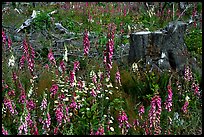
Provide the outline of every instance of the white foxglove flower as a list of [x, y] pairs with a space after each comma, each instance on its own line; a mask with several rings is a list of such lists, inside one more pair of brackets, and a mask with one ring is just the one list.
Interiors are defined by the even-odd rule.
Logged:
[[32, 85], [28, 93], [28, 98], [30, 98], [31, 94], [32, 96], [33, 90], [33, 88]]
[[189, 101], [190, 98], [187, 96], [185, 98], [186, 101]]
[[138, 71], [138, 67], [137, 63], [133, 63], [132, 65], [132, 69], [134, 73], [135, 72]]
[[8, 66], [11, 67], [13, 67], [15, 64], [15, 59], [13, 55], [12, 55], [10, 59], [9, 60]]
[[68, 52], [67, 47], [68, 46], [64, 45], [65, 51], [65, 55], [64, 53], [63, 60], [65, 60], [67, 63], [68, 61]]
[[110, 125], [112, 123], [114, 122], [111, 120], [109, 120]]
[[110, 131], [113, 132], [114, 132], [114, 128], [112, 127], [110, 127]]

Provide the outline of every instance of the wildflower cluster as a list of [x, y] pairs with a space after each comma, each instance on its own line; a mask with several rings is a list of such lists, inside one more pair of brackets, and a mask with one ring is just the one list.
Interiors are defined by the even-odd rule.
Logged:
[[106, 45], [106, 50], [104, 52], [104, 61], [103, 61], [105, 65], [107, 70], [107, 75], [109, 79], [110, 77], [110, 71], [112, 68], [112, 61], [114, 50], [114, 36], [115, 30], [116, 28], [114, 24], [111, 24], [107, 27], [109, 27], [109, 31], [111, 31], [108, 35], [108, 43]]
[[30, 44], [29, 45], [25, 39], [23, 42], [23, 45], [22, 46], [24, 55], [22, 55], [22, 56], [19, 63], [20, 64], [19, 67], [21, 69], [23, 68], [25, 60], [26, 62], [27, 60], [28, 65], [28, 69], [29, 69], [32, 76], [34, 76], [33, 71], [34, 73], [34, 65], [35, 61], [34, 60], [35, 56], [35, 52], [33, 48]]

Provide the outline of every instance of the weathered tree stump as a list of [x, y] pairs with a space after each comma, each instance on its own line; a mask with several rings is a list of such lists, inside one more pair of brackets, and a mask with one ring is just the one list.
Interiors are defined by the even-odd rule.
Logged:
[[130, 34], [130, 47], [128, 61], [131, 65], [134, 62], [139, 62], [137, 61], [142, 60], [147, 64], [153, 65], [153, 64], [158, 66], [161, 70], [167, 70], [171, 69], [179, 71], [183, 71], [184, 69], [184, 65], [187, 63], [188, 59], [188, 55], [187, 48], [184, 41], [184, 37], [187, 24], [180, 21], [176, 21], [178, 22], [171, 22], [163, 29], [158, 31], [152, 32], [146, 31], [134, 33]]

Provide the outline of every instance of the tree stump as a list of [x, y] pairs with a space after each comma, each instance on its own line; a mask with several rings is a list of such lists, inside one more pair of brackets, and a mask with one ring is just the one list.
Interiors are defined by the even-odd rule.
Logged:
[[165, 28], [158, 31], [152, 32], [148, 31], [144, 31], [130, 34], [130, 47], [128, 59], [129, 64], [136, 62], [136, 63], [140, 60], [144, 60], [142, 61], [146, 64], [154, 65], [158, 66], [161, 70], [167, 70], [171, 69], [179, 71], [183, 71], [184, 70], [184, 66], [187, 62], [188, 56], [187, 48], [184, 41], [184, 37], [187, 24], [180, 21], [176, 21], [178, 22], [170, 22]]

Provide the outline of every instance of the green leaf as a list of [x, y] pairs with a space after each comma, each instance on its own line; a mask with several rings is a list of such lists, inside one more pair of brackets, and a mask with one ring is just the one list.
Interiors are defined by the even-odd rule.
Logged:
[[86, 113], [88, 118], [91, 118], [91, 111], [89, 110], [88, 109]]
[[92, 104], [91, 111], [95, 111], [98, 105], [98, 103], [97, 103], [93, 105]]

